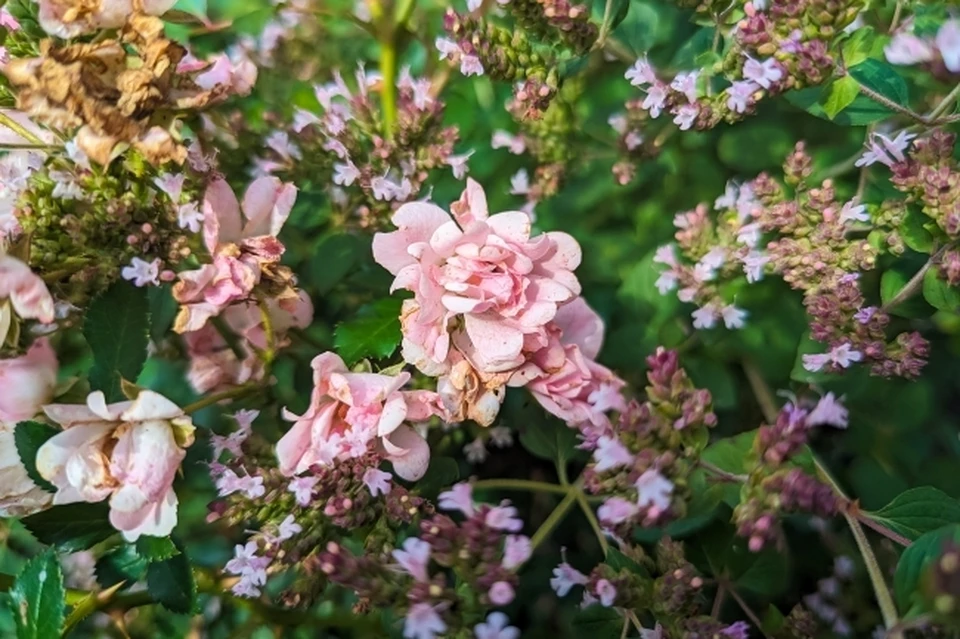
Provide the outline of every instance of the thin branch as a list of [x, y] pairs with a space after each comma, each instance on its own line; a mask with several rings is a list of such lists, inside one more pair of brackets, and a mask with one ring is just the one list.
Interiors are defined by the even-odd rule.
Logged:
[[697, 464], [702, 468], [713, 474], [717, 477], [725, 481], [737, 483], [744, 483], [749, 479], [747, 475], [739, 474], [735, 474], [724, 470], [707, 461], [700, 459]]
[[223, 401], [241, 398], [259, 392], [260, 388], [255, 385], [240, 386], [215, 394], [209, 395], [188, 405], [183, 408], [184, 413], [191, 414], [198, 411]]
[[11, 130], [29, 143], [36, 145], [45, 145], [45, 142], [14, 119], [0, 109], [0, 125], [10, 129]]
[[905, 547], [911, 546], [912, 542], [907, 538], [886, 527], [872, 519], [865, 513], [854, 506], [855, 509], [853, 513], [857, 520], [881, 535]]
[[950, 245], [946, 245], [933, 254], [928, 260], [904, 286], [890, 301], [883, 305], [882, 310], [887, 311], [902, 303], [912, 297], [922, 289], [923, 281], [928, 270], [935, 264]]
[[536, 492], [545, 492], [565, 495], [570, 492], [570, 488], [555, 484], [530, 480], [518, 479], [488, 479], [473, 482], [472, 485], [475, 489], [491, 489], [512, 490]]
[[763, 623], [756, 614], [736, 591], [736, 590], [730, 587], [729, 593], [733, 599], [737, 602], [740, 607], [750, 620], [765, 637], [769, 638], [768, 633], [763, 628]]
[[540, 526], [531, 538], [531, 548], [534, 549], [546, 540], [552, 532], [555, 527], [562, 521], [568, 512], [577, 501], [577, 493], [583, 480], [579, 480], [575, 485], [574, 489], [569, 490], [567, 494], [563, 499]]
[[581, 489], [576, 489], [576, 498], [584, 514], [591, 526], [602, 550], [604, 557], [608, 556], [609, 548], [609, 544], [596, 516], [587, 500], [585, 495]]

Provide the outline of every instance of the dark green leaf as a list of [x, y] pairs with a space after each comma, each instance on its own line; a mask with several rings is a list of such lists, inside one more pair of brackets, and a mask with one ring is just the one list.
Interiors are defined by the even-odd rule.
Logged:
[[137, 379], [147, 355], [149, 320], [149, 303], [146, 289], [135, 287], [127, 281], [119, 281], [91, 303], [84, 320], [83, 332], [93, 353], [94, 363], [89, 376], [92, 389], [104, 391], [108, 402], [120, 401], [124, 399], [120, 383], [121, 378], [133, 381]]
[[618, 572], [625, 569], [631, 572], [642, 575], [647, 576], [648, 572], [636, 561], [615, 548], [610, 547], [606, 555], [605, 563]]
[[898, 563], [894, 577], [894, 593], [899, 610], [908, 611], [915, 602], [915, 596], [920, 590], [919, 585], [926, 568], [938, 558], [947, 542], [960, 540], [960, 525], [951, 525], [927, 533], [918, 538], [903, 552]]
[[135, 546], [131, 544], [124, 544], [111, 550], [97, 560], [95, 570], [97, 581], [102, 588], [108, 588], [122, 582], [126, 582], [125, 587], [128, 587], [143, 579], [149, 562], [138, 554]]
[[859, 83], [901, 106], [908, 106], [909, 94], [907, 85], [894, 66], [876, 59], [869, 59], [849, 70], [849, 74]]
[[17, 453], [30, 478], [36, 485], [45, 490], [52, 493], [56, 493], [56, 488], [42, 477], [37, 470], [36, 465], [37, 452], [46, 441], [61, 431], [53, 426], [31, 421], [19, 423], [15, 429], [14, 436]]
[[399, 316], [402, 301], [396, 298], [385, 298], [361, 308], [354, 319], [340, 324], [335, 330], [334, 343], [337, 351], [349, 366], [365, 357], [384, 358], [392, 354], [400, 342], [401, 337]]
[[841, 112], [853, 103], [856, 98], [859, 94], [860, 85], [852, 76], [844, 76], [831, 84], [826, 91], [826, 97], [823, 106], [824, 111], [829, 118], [833, 119]]
[[64, 620], [64, 608], [65, 594], [61, 569], [55, 552], [49, 551], [30, 560], [17, 577], [9, 593], [15, 622], [17, 639], [49, 639], [59, 637]]
[[[151, 287], [148, 292], [150, 319], [150, 338], [156, 343], [161, 342], [167, 335], [177, 314], [179, 306], [172, 294], [172, 288], [169, 284], [158, 287]], [[132, 381], [136, 378], [126, 378]]]
[[[881, 278], [881, 301], [886, 305], [900, 293], [914, 275], [913, 271], [909, 272], [901, 266], [884, 272]], [[930, 315], [930, 307], [918, 296], [913, 296], [889, 308], [889, 313], [903, 317], [919, 317]]]
[[53, 545], [64, 551], [71, 552], [85, 550], [113, 535], [116, 531], [110, 524], [108, 519], [109, 507], [105, 501], [100, 503], [79, 503], [57, 506], [24, 518], [22, 522], [38, 541], [48, 545]]
[[951, 286], [946, 282], [942, 280], [937, 268], [931, 268], [924, 274], [923, 287], [923, 297], [930, 305], [939, 310], [955, 312], [960, 308], [960, 290]]
[[932, 234], [925, 226], [931, 219], [909, 206], [907, 214], [902, 223], [899, 229], [900, 234], [903, 239], [905, 244], [912, 250], [922, 253], [929, 253], [933, 250], [934, 244], [934, 239]]
[[576, 443], [576, 431], [555, 419], [544, 419], [531, 422], [521, 426], [520, 435], [520, 441], [524, 448], [537, 457], [563, 464], [573, 456]]
[[579, 637], [588, 637], [592, 639], [619, 639], [624, 625], [624, 619], [616, 610], [598, 605], [593, 605], [579, 612], [573, 620], [574, 636]]
[[950, 524], [960, 524], [960, 501], [933, 487], [925, 486], [905, 491], [881, 509], [872, 513], [866, 513], [869, 517], [912, 541], [916, 540], [924, 534]]
[[727, 166], [746, 173], [752, 173], [779, 166], [794, 144], [794, 140], [786, 129], [766, 123], [752, 122], [728, 129], [719, 138], [717, 152], [720, 159]]
[[644, 54], [652, 47], [656, 40], [660, 16], [658, 11], [648, 3], [634, 1], [631, 8], [619, 25], [613, 32], [615, 39], [627, 45], [637, 57]]
[[[908, 101], [907, 85], [891, 65], [873, 59], [869, 59], [849, 71], [850, 75], [860, 84], [878, 93], [897, 104], [906, 105]], [[833, 119], [834, 123], [844, 126], [861, 126], [885, 119], [893, 115], [893, 111], [862, 94], [856, 97], [849, 105]], [[790, 92], [785, 95], [788, 102], [820, 118], [831, 119], [823, 106], [826, 98], [824, 89], [820, 87], [812, 87]]]
[[150, 563], [147, 569], [147, 582], [148, 588], [154, 600], [172, 612], [186, 614], [193, 612], [196, 602], [196, 585], [190, 564], [185, 554], [181, 553], [163, 561]]
[[141, 536], [136, 543], [136, 552], [148, 562], [164, 561], [180, 553], [173, 541], [167, 537]]
[[624, 20], [627, 16], [631, 5], [631, 0], [612, 0], [611, 12], [611, 20], [608, 28], [608, 32], [614, 31]]
[[705, 388], [710, 391], [714, 407], [718, 409], [731, 409], [737, 407], [737, 388], [731, 371], [723, 362], [710, 358], [688, 358], [685, 362], [685, 367], [695, 385], [701, 388]]
[[431, 457], [430, 463], [425, 474], [417, 483], [417, 487], [421, 495], [432, 499], [444, 489], [448, 488], [460, 478], [459, 466], [456, 460], [450, 457], [438, 457]]
[[369, 245], [365, 246], [355, 234], [341, 233], [325, 236], [315, 250], [314, 257], [310, 259], [304, 278], [305, 282], [316, 289], [318, 293], [325, 294], [335, 287], [343, 278], [353, 270], [362, 251], [370, 252]]

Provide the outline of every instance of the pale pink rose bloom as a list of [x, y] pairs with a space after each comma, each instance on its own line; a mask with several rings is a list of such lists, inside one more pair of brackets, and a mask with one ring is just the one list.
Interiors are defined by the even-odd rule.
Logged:
[[23, 319], [36, 319], [45, 324], [51, 323], [55, 320], [54, 303], [53, 298], [42, 279], [31, 271], [27, 265], [14, 257], [0, 254], [0, 311], [4, 300], [9, 300], [16, 314]]
[[297, 416], [284, 409], [284, 417], [296, 423], [277, 443], [277, 454], [281, 473], [290, 476], [308, 471], [312, 465], [327, 466], [339, 461], [361, 456], [370, 451], [379, 451], [393, 464], [394, 472], [403, 479], [416, 480], [423, 476], [429, 463], [430, 452], [426, 440], [404, 422], [424, 422], [432, 416], [443, 414], [438, 395], [429, 391], [400, 391], [410, 378], [410, 373], [403, 372], [396, 376], [368, 373], [351, 373], [339, 356], [328, 351], [313, 359], [314, 387], [309, 408], [303, 415]]
[[[216, 328], [210, 324], [205, 325], [199, 330], [183, 334], [189, 359], [188, 380], [198, 393], [214, 392], [262, 378], [264, 373], [263, 362], [251, 346], [261, 350], [267, 348], [267, 342], [262, 313], [258, 305], [251, 303], [242, 303], [228, 307], [221, 315], [228, 328], [241, 339], [239, 346], [246, 356], [242, 359], [238, 359]], [[274, 348], [282, 348], [288, 345], [287, 332], [292, 328], [306, 328], [313, 319], [313, 305], [306, 293], [302, 292], [296, 300], [268, 300], [267, 305], [274, 334]]]
[[551, 345], [535, 353], [529, 362], [515, 372], [508, 383], [512, 386], [526, 386], [543, 408], [573, 426], [589, 423], [600, 427], [610, 425], [605, 413], [609, 410], [623, 410], [626, 403], [620, 392], [626, 383], [608, 369], [594, 361], [602, 344], [604, 327], [601, 319], [580, 297], [560, 309], [552, 326]]
[[205, 194], [203, 205], [204, 220], [203, 235], [205, 245], [214, 261], [195, 270], [179, 273], [180, 281], [174, 286], [173, 295], [182, 306], [173, 329], [180, 333], [198, 330], [204, 326], [209, 318], [217, 315], [232, 304], [247, 300], [259, 281], [264, 266], [278, 263], [285, 249], [276, 237], [289, 215], [297, 196], [297, 188], [291, 184], [285, 184], [275, 177], [263, 177], [254, 181], [246, 191], [242, 206], [225, 180], [219, 179], [210, 184]]
[[177, 497], [171, 485], [185, 455], [185, 449], [194, 441], [194, 427], [189, 417], [175, 404], [155, 392], [147, 390], [140, 393], [137, 399], [108, 405], [102, 392], [90, 393], [86, 405], [50, 405], [43, 407], [47, 417], [65, 429], [45, 443], [37, 453], [37, 471], [57, 488], [53, 503], [99, 502], [110, 498], [110, 522], [130, 542], [142, 536], [167, 536], [177, 523]]
[[[85, 11], [70, 16], [70, 13], [78, 9], [81, 4], [78, 0], [39, 0], [39, 9], [38, 16], [40, 25], [47, 33], [63, 38], [70, 38], [100, 29], [115, 28], [123, 26], [134, 10], [135, 0], [100, 0]], [[177, 0], [140, 0], [139, 7], [149, 15], [161, 15], [173, 7]], [[68, 22], [64, 22], [67, 17], [72, 19]]]
[[53, 496], [40, 488], [30, 479], [17, 451], [14, 435], [15, 424], [0, 420], [0, 517], [22, 517], [44, 509], [50, 505]]
[[45, 337], [35, 342], [24, 356], [11, 359], [0, 359], [0, 386], [3, 390], [0, 394], [0, 422], [12, 424], [31, 419], [40, 411], [41, 407], [52, 399], [57, 380], [58, 362], [54, 351]]
[[[497, 373], [511, 370], [524, 362], [523, 349], [533, 340], [541, 347], [546, 344], [546, 326], [555, 316], [559, 305], [576, 297], [581, 288], [573, 272], [581, 260], [580, 246], [566, 233], [551, 232], [532, 238], [530, 216], [519, 210], [489, 216], [484, 190], [470, 178], [461, 200], [452, 206], [452, 215], [432, 204], [417, 201], [401, 206], [391, 219], [399, 230], [375, 235], [373, 249], [376, 261], [396, 276], [392, 288], [413, 290], [418, 311], [404, 339], [416, 343], [426, 359], [441, 366], [448, 360], [451, 340], [480, 373]], [[463, 328], [447, 328], [458, 317]]]

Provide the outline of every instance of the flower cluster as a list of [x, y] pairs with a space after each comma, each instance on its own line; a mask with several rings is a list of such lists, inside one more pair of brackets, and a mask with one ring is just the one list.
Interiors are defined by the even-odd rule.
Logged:
[[661, 349], [647, 358], [648, 374], [647, 401], [642, 404], [631, 402], [619, 416], [619, 422], [612, 427], [581, 430], [584, 440], [582, 447], [592, 451], [593, 459], [585, 474], [587, 491], [604, 496], [605, 500], [598, 510], [599, 521], [607, 528], [625, 536], [637, 525], [648, 527], [662, 525], [684, 514], [689, 496], [688, 480], [695, 467], [708, 428], [716, 424], [709, 391], [695, 388], [683, 368], [679, 366], [677, 352]]
[[787, 403], [781, 410], [774, 424], [761, 426], [754, 442], [754, 460], [746, 481], [741, 491], [741, 501], [734, 512], [734, 520], [737, 525], [738, 534], [748, 539], [748, 548], [756, 553], [771, 542], [779, 542], [782, 534], [778, 524], [781, 513], [806, 512], [825, 517], [836, 514], [841, 505], [833, 489], [809, 474], [798, 458], [805, 448], [811, 429], [819, 425], [828, 425], [845, 429], [848, 424], [848, 411], [832, 393], [827, 393], [814, 404]]
[[433, 95], [430, 79], [413, 77], [405, 66], [396, 80], [396, 130], [392, 138], [384, 137], [380, 93], [376, 90], [384, 81], [378, 73], [367, 73], [361, 66], [356, 73], [356, 89], [353, 93], [338, 71], [332, 82], [315, 85], [314, 90], [320, 109], [319, 113], [297, 108], [290, 131], [277, 129], [266, 138], [267, 156], [256, 161], [258, 173], [276, 173], [303, 181], [320, 181], [328, 190], [338, 212], [347, 225], [380, 228], [385, 225], [390, 213], [402, 204], [418, 199], [431, 172], [447, 166], [458, 180], [466, 177], [471, 151], [457, 156], [453, 150], [458, 137], [457, 128], [442, 125], [444, 104]]
[[460, 523], [445, 515], [436, 515], [419, 523], [420, 537], [408, 537], [401, 546], [390, 552], [395, 565], [385, 565], [373, 556], [354, 556], [340, 544], [330, 543], [317, 559], [320, 571], [332, 581], [355, 590], [364, 607], [389, 606], [404, 614], [403, 636], [410, 639], [432, 639], [473, 629], [477, 637], [506, 637], [507, 618], [501, 613], [492, 613], [483, 618], [489, 608], [505, 606], [513, 601], [518, 580], [516, 573], [532, 554], [531, 540], [518, 532], [524, 527], [515, 510], [507, 501], [497, 506], [474, 503], [470, 484], [458, 484], [439, 496], [439, 508], [460, 512], [464, 518]]
[[586, 422], [605, 423], [604, 411], [623, 403], [618, 391], [624, 383], [594, 361], [603, 340], [603, 322], [578, 296], [581, 288], [573, 272], [580, 260], [580, 246], [566, 233], [550, 232], [532, 238], [530, 217], [520, 210], [489, 215], [484, 190], [470, 179], [460, 200], [452, 205], [452, 215], [432, 204], [414, 203], [401, 207], [392, 219], [398, 231], [376, 234], [373, 247], [375, 259], [395, 276], [393, 287], [411, 290], [415, 297], [404, 301], [401, 317], [404, 359], [429, 376], [438, 377], [437, 388], [453, 421], [471, 419], [482, 425], [490, 425], [498, 413], [507, 386], [526, 386], [547, 410], [573, 425]]

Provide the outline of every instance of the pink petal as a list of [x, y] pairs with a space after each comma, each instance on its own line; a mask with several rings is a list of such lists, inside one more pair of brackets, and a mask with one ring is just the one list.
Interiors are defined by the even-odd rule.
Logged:
[[245, 193], [243, 203], [243, 211], [248, 221], [242, 233], [243, 237], [254, 237], [264, 235], [277, 236], [288, 218], [297, 197], [297, 188], [292, 184], [284, 184], [277, 177], [267, 176], [256, 180], [250, 185]]
[[497, 214], [490, 217], [487, 222], [491, 229], [500, 236], [519, 243], [525, 242], [530, 238], [531, 225], [530, 216], [521, 211], [512, 211]]
[[392, 218], [392, 222], [398, 227], [397, 231], [386, 233], [376, 233], [373, 242], [373, 253], [375, 261], [396, 276], [402, 268], [416, 261], [408, 250], [413, 243], [426, 243], [440, 226], [450, 221], [450, 215], [435, 205], [422, 202], [411, 202], [400, 207]]
[[403, 394], [399, 392], [392, 393], [384, 404], [377, 428], [377, 435], [382, 437], [395, 431], [403, 422], [407, 416], [408, 408], [406, 400]]
[[239, 203], [233, 191], [227, 182], [222, 179], [217, 179], [210, 184], [205, 192], [203, 204], [204, 222], [203, 232], [205, 245], [210, 252], [214, 253], [220, 244], [238, 242], [241, 237], [242, 222]]
[[595, 359], [600, 351], [604, 337], [604, 323], [598, 314], [581, 298], [577, 297], [570, 302], [558, 308], [554, 321], [557, 326], [562, 330], [562, 343], [567, 344], [575, 344], [580, 347], [581, 352], [589, 358]]
[[488, 317], [481, 315], [468, 315], [463, 319], [466, 333], [472, 343], [478, 368], [483, 372], [501, 372], [514, 367], [523, 347], [523, 333], [515, 328], [508, 326], [505, 322], [494, 317]]
[[397, 476], [409, 481], [415, 481], [423, 477], [429, 465], [430, 451], [428, 444], [421, 436], [408, 426], [401, 426], [388, 437], [381, 440]]

